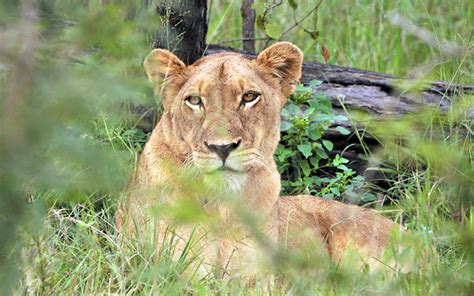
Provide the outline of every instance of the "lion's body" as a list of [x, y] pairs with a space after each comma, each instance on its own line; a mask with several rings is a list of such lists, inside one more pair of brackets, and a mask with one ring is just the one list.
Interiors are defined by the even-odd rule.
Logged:
[[[292, 93], [301, 75], [302, 52], [291, 44], [279, 43], [262, 52], [254, 61], [238, 54], [221, 54], [203, 58], [192, 65], [186, 66], [167, 50], [154, 50], [147, 58], [145, 65], [150, 80], [156, 82], [155, 93], [163, 95], [164, 113], [142, 152], [137, 169], [127, 189], [127, 196], [117, 213], [117, 226], [120, 232], [135, 236], [152, 233], [159, 248], [173, 222], [167, 215], [153, 215], [153, 208], [164, 204], [172, 206], [185, 199], [201, 206], [211, 214], [216, 213], [218, 225], [210, 236], [205, 229], [201, 234], [207, 233], [208, 241], [201, 244], [204, 261], [210, 266], [218, 265], [229, 270], [254, 270], [258, 255], [258, 245], [280, 241], [289, 246], [299, 247], [309, 242], [319, 244], [322, 251], [338, 261], [349, 246], [359, 252], [364, 259], [378, 256], [388, 243], [389, 235], [395, 224], [370, 210], [309, 196], [279, 197], [280, 179], [273, 157], [279, 138], [279, 114], [287, 96]], [[234, 206], [244, 208], [258, 217], [257, 228], [267, 238], [258, 243], [253, 232], [237, 213]], [[176, 236], [184, 238], [178, 248], [184, 249], [186, 239], [192, 232], [190, 225], [178, 225], [174, 228]], [[213, 197], [222, 194], [233, 196], [228, 203]], [[185, 172], [188, 167], [197, 168], [191, 175]], [[196, 184], [202, 184], [206, 188], [203, 192]]]

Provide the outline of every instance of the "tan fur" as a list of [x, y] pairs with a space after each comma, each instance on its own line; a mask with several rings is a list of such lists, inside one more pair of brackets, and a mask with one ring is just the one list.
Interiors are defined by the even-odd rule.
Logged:
[[[249, 229], [236, 213], [234, 206], [245, 208], [258, 217], [258, 228], [270, 242], [285, 241], [285, 245], [299, 247], [310, 241], [315, 242], [335, 261], [340, 260], [347, 249], [351, 248], [361, 254], [363, 260], [379, 256], [389, 239], [389, 234], [396, 224], [370, 210], [310, 196], [279, 197], [280, 179], [273, 157], [279, 138], [280, 111], [301, 76], [303, 53], [291, 43], [282, 42], [271, 46], [254, 59], [233, 53], [225, 53], [204, 57], [188, 67], [169, 51], [160, 49], [153, 50], [145, 60], [144, 64], [149, 80], [155, 84], [155, 93], [163, 99], [164, 112], [160, 121], [154, 130], [141, 155], [137, 169], [128, 187], [127, 196], [119, 208], [116, 218], [119, 231], [131, 236], [140, 235], [155, 231], [157, 246], [161, 247], [166, 231], [173, 222], [164, 214], [153, 220], [153, 207], [163, 204], [174, 205], [185, 199], [217, 215], [214, 234], [208, 237], [209, 241], [202, 244], [205, 265], [213, 266], [217, 265], [233, 272], [251, 273], [255, 271], [258, 254], [257, 244]], [[238, 148], [229, 154], [226, 164], [233, 170], [210, 172], [223, 164], [218, 156], [207, 148], [208, 143], [219, 145], [230, 143], [239, 143]], [[241, 107], [241, 97], [247, 91], [254, 91], [261, 94], [260, 100], [252, 107]], [[200, 96], [205, 104], [202, 111], [193, 110], [184, 102], [187, 96]], [[176, 234], [184, 239], [191, 233], [191, 227], [178, 225], [175, 229]], [[188, 174], [181, 172], [183, 167], [195, 168], [194, 173]], [[234, 196], [225, 202], [216, 196]], [[206, 189], [202, 190], [195, 184], [203, 184]]]

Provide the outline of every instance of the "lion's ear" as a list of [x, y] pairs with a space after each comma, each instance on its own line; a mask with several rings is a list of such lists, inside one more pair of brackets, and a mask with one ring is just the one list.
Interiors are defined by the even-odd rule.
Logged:
[[152, 82], [159, 83], [175, 82], [178, 79], [183, 77], [185, 73], [186, 66], [179, 58], [169, 51], [164, 49], [153, 49], [144, 60], [144, 67], [149, 80]]
[[257, 64], [261, 70], [279, 79], [282, 93], [286, 96], [290, 95], [294, 92], [295, 88], [301, 77], [302, 70], [303, 54], [301, 50], [290, 42], [278, 42], [269, 47], [259, 54], [256, 60]]

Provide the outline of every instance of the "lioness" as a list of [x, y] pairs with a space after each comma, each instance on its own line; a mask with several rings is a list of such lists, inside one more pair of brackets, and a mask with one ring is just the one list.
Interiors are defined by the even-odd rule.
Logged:
[[[166, 213], [153, 214], [153, 207], [162, 204], [173, 205], [184, 199], [196, 203], [211, 213], [217, 213], [217, 224], [212, 235], [205, 231], [200, 232], [208, 239], [202, 246], [204, 266], [225, 268], [228, 272], [253, 273], [261, 259], [257, 246], [284, 240], [287, 246], [300, 246], [310, 241], [320, 246], [320, 250], [337, 262], [349, 248], [356, 251], [366, 261], [379, 256], [389, 240], [389, 234], [396, 224], [370, 210], [310, 196], [297, 196], [279, 197], [280, 179], [273, 156], [279, 140], [280, 111], [301, 77], [303, 52], [291, 43], [279, 42], [266, 49], [254, 59], [235, 53], [225, 53], [207, 56], [188, 66], [166, 49], [155, 49], [145, 59], [144, 66], [149, 79], [154, 85], [155, 93], [162, 96], [164, 112], [140, 156], [138, 167], [128, 187], [127, 197], [117, 211], [116, 220], [119, 231], [132, 236], [142, 236], [152, 232], [158, 248], [163, 244], [164, 238], [174, 222]], [[185, 241], [192, 231], [190, 225], [175, 225], [173, 232], [182, 240], [180, 248], [184, 248]], [[242, 219], [235, 207], [246, 209], [257, 217], [253, 231]], [[191, 168], [193, 173], [181, 174], [181, 168]], [[264, 238], [256, 239], [255, 231], [262, 233]], [[196, 183], [202, 184], [206, 189], [201, 189]], [[225, 195], [234, 197], [225, 201]], [[214, 196], [224, 196], [221, 200]]]

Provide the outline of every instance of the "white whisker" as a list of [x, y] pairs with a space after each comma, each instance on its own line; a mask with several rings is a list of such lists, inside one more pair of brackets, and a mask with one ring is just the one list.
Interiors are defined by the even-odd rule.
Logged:
[[182, 165], [184, 168], [188, 168], [192, 166], [194, 162], [194, 156], [192, 152], [190, 153], [189, 153], [183, 162]]

